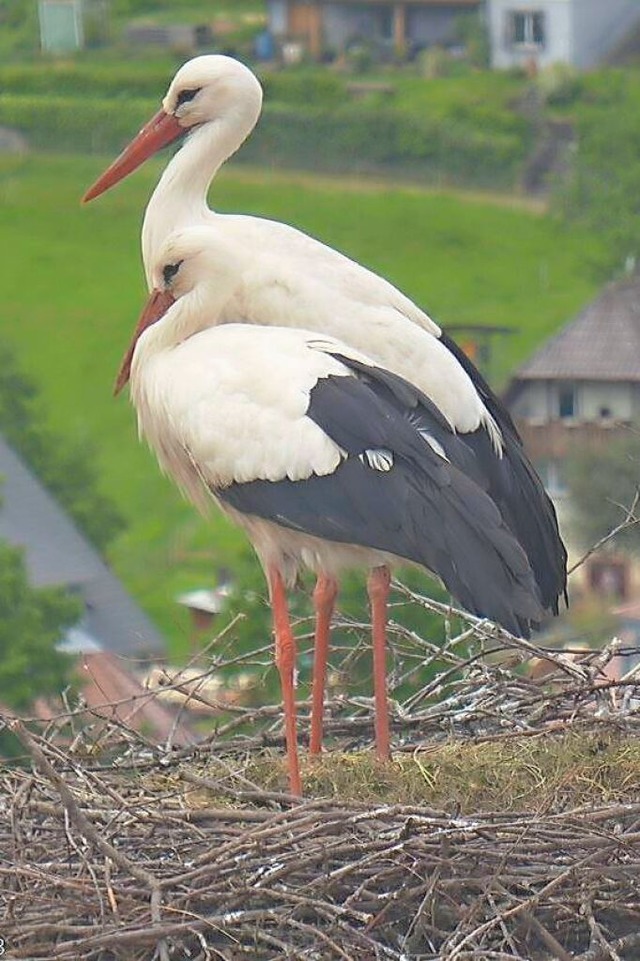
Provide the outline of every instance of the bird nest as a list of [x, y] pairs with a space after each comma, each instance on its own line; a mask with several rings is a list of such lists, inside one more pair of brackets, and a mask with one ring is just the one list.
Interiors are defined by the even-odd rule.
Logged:
[[[636, 958], [640, 953], [640, 710], [640, 683], [634, 670], [612, 681], [606, 670], [622, 647], [615, 639], [601, 651], [568, 654], [541, 649], [480, 622], [470, 622], [440, 649], [398, 627], [392, 629], [396, 682], [402, 681], [414, 658], [439, 664], [438, 674], [400, 701], [391, 690], [395, 761], [383, 765], [371, 755], [372, 703], [344, 695], [330, 700], [327, 727], [329, 753], [302, 766], [306, 799], [288, 796], [282, 758], [282, 717], [276, 707], [239, 708], [197, 747], [158, 746], [121, 724], [82, 715], [71, 707], [46, 729], [5, 717], [26, 751], [27, 761], [5, 770], [1, 783], [0, 862], [0, 930], [7, 957], [67, 961], [206, 959], [396, 959], [493, 959], [605, 961]], [[535, 656], [553, 668], [541, 681], [530, 678], [519, 665]], [[302, 741], [308, 704], [300, 704]], [[417, 602], [448, 612], [423, 597]]]

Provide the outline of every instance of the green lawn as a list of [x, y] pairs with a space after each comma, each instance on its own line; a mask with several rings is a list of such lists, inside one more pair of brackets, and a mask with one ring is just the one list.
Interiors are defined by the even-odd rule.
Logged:
[[[54, 429], [96, 441], [104, 486], [126, 514], [131, 526], [112, 548], [111, 559], [127, 585], [178, 644], [186, 625], [171, 598], [178, 589], [206, 584], [216, 566], [228, 563], [244, 549], [242, 539], [217, 517], [206, 528], [160, 475], [152, 457], [137, 443], [134, 418], [125, 398], [113, 400], [110, 387], [144, 296], [138, 252], [139, 224], [144, 201], [160, 169], [158, 165], [146, 167], [115, 191], [84, 209], [78, 199], [104, 165], [104, 159], [73, 157], [34, 157], [0, 160], [0, 231], [3, 271], [3, 333], [16, 347], [24, 370], [40, 384], [47, 415]], [[302, 227], [388, 276], [445, 324], [503, 324], [518, 332], [499, 346], [496, 374], [503, 383], [511, 367], [582, 306], [597, 290], [589, 265], [598, 252], [598, 240], [578, 231], [568, 231], [535, 212], [485, 199], [370, 186], [254, 172], [245, 169], [220, 176], [213, 198], [219, 209], [248, 211], [286, 220]]]

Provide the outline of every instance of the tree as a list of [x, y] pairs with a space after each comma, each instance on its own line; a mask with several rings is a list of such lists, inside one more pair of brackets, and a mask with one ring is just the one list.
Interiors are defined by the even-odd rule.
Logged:
[[19, 710], [27, 707], [36, 696], [57, 693], [68, 684], [72, 659], [56, 650], [56, 643], [60, 640], [65, 629], [73, 625], [81, 615], [81, 603], [61, 588], [32, 588], [29, 584], [21, 550], [0, 541], [0, 699], [3, 704]]
[[[36, 696], [57, 693], [68, 683], [71, 659], [55, 649], [65, 629], [79, 620], [82, 608], [79, 600], [60, 588], [32, 588], [29, 584], [21, 550], [0, 542], [0, 702], [17, 710], [27, 707]], [[70, 444], [41, 426], [37, 389], [19, 370], [12, 353], [6, 346], [0, 345], [0, 432], [11, 446], [20, 454], [98, 548], [103, 548], [124, 527], [124, 521], [114, 505], [97, 490], [96, 462], [88, 445]], [[14, 753], [6, 738], [2, 736], [0, 750], [4, 753]]]
[[[608, 534], [624, 520], [640, 482], [640, 427], [634, 426], [624, 436], [611, 441], [605, 451], [578, 450], [567, 460], [566, 477], [569, 489], [572, 524], [576, 537], [584, 548], [588, 548]], [[640, 525], [633, 525], [616, 536], [611, 543], [634, 552], [640, 552]]]
[[12, 352], [6, 345], [0, 344], [0, 432], [6, 440], [23, 458], [97, 548], [103, 550], [125, 526], [125, 520], [112, 501], [98, 490], [97, 457], [89, 443], [71, 443], [50, 431], [42, 425], [38, 391], [34, 384], [20, 372]]
[[484, 16], [476, 12], [462, 13], [456, 18], [455, 25], [456, 38], [464, 45], [466, 57], [469, 63], [483, 69], [488, 68], [490, 61], [490, 44], [488, 27]]
[[637, 159], [640, 148], [640, 118], [637, 100], [632, 97], [627, 80], [622, 74], [613, 74], [603, 77], [597, 91], [584, 91], [584, 97], [596, 100], [587, 112], [578, 114], [578, 144], [568, 181], [561, 184], [555, 198], [556, 208], [567, 222], [583, 225], [605, 241], [600, 263], [594, 265], [603, 277], [640, 258], [640, 169]]

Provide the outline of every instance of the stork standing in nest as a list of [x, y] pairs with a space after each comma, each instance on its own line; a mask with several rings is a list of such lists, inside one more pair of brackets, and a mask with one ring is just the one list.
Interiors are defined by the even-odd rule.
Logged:
[[301, 794], [294, 691], [295, 647], [285, 595], [302, 567], [316, 573], [316, 655], [313, 684], [311, 744], [319, 751], [330, 617], [341, 571], [354, 567], [367, 568], [372, 618], [376, 747], [381, 758], [390, 756], [385, 660], [386, 610], [391, 566], [412, 562], [434, 573], [469, 612], [492, 619], [514, 633], [525, 637], [545, 613], [540, 591], [526, 555], [489, 493], [475, 451], [420, 389], [335, 338], [319, 337], [317, 332], [283, 326], [262, 327], [229, 321], [228, 305], [235, 302], [247, 271], [247, 250], [216, 228], [192, 228], [170, 236], [151, 275], [153, 289], [117, 375], [117, 391], [129, 380], [140, 431], [155, 451], [161, 466], [203, 511], [214, 502], [247, 533], [265, 570], [273, 613], [276, 661], [281, 679], [291, 793]]
[[[212, 180], [225, 161], [238, 150], [259, 119], [262, 103], [262, 88], [253, 73], [236, 59], [209, 54], [192, 59], [178, 70], [166, 93], [161, 108], [85, 195], [85, 200], [93, 199], [128, 175], [164, 145], [182, 143], [181, 149], [171, 158], [145, 210], [142, 232], [142, 252], [148, 284], [153, 287], [153, 270], [169, 232], [188, 225], [209, 225], [216, 228], [231, 245], [245, 253], [247, 281], [233, 290], [221, 313], [221, 321], [300, 328], [336, 338], [414, 384], [432, 400], [452, 430], [466, 440], [479, 477], [528, 557], [545, 610], [556, 614], [566, 587], [566, 552], [560, 536], [555, 510], [526, 454], [507, 410], [466, 355], [429, 316], [389, 282], [329, 246], [284, 223], [253, 216], [217, 213], [207, 206], [207, 193]], [[320, 584], [320, 600], [330, 597], [331, 589]]]

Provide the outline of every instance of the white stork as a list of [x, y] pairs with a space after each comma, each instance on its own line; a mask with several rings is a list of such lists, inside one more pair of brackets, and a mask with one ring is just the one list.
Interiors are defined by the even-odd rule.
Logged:
[[[169, 162], [147, 206], [142, 231], [143, 257], [148, 283], [160, 249], [170, 231], [186, 225], [205, 224], [222, 228], [229, 240], [245, 250], [248, 262], [255, 264], [268, 253], [268, 266], [259, 274], [256, 268], [250, 298], [229, 303], [229, 318], [256, 324], [308, 328], [335, 336], [416, 385], [432, 399], [455, 431], [464, 434], [483, 466], [487, 487], [530, 560], [545, 609], [558, 613], [558, 601], [566, 589], [566, 552], [559, 533], [555, 510], [525, 452], [509, 414], [473, 364], [437, 324], [390, 283], [330, 247], [285, 224], [253, 216], [214, 213], [207, 205], [208, 186], [223, 162], [235, 152], [254, 127], [261, 111], [262, 91], [259, 82], [248, 68], [230, 57], [207, 55], [190, 60], [177, 71], [159, 111], [84, 196], [90, 201], [127, 175], [163, 146], [186, 137], [182, 148]], [[325, 596], [321, 584], [319, 599]]]
[[[528, 558], [480, 482], [475, 452], [419, 389], [338, 340], [287, 326], [264, 327], [229, 322], [228, 305], [234, 299], [246, 268], [246, 250], [216, 229], [194, 228], [170, 236], [151, 275], [153, 290], [122, 363], [115, 389], [129, 381], [141, 433], [156, 453], [161, 466], [199, 508], [206, 510], [213, 501], [246, 531], [262, 563], [269, 586], [285, 714], [285, 729], [291, 792], [300, 794], [294, 689], [295, 643], [289, 621], [285, 591], [303, 565], [333, 590], [344, 567], [367, 567], [372, 613], [377, 751], [385, 758], [389, 752], [385, 667], [385, 627], [390, 565], [409, 562], [431, 570], [470, 612], [495, 620], [508, 630], [526, 637], [544, 612]], [[314, 694], [325, 681], [314, 675]], [[328, 635], [328, 624], [318, 626], [321, 637]], [[321, 731], [321, 712], [312, 720]]]

